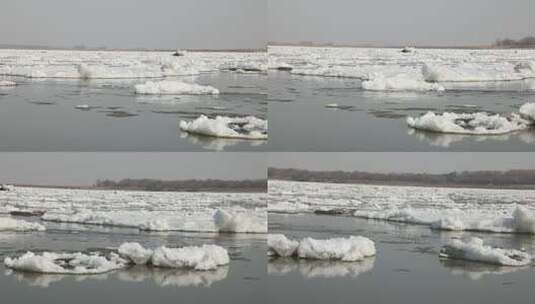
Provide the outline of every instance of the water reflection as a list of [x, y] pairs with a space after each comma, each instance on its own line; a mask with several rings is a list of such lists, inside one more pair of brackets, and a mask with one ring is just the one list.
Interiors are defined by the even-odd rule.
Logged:
[[228, 274], [228, 267], [219, 267], [218, 269], [209, 271], [199, 271], [183, 269], [176, 269], [158, 268], [142, 266], [136, 266], [130, 268], [113, 272], [97, 275], [68, 275], [46, 274], [23, 272], [19, 272], [11, 270], [6, 270], [4, 275], [15, 277], [17, 281], [34, 287], [48, 288], [53, 284], [61, 281], [68, 280], [76, 282], [83, 282], [89, 280], [104, 280], [115, 279], [123, 282], [138, 283], [152, 282], [159, 287], [209, 287], [216, 282], [224, 280]]
[[486, 264], [474, 262], [460, 260], [446, 259], [440, 259], [440, 264], [454, 275], [459, 275], [467, 278], [471, 280], [480, 280], [486, 276], [497, 275], [501, 275], [520, 271], [525, 270], [530, 268], [529, 266], [525, 267], [507, 267], [496, 265]]
[[355, 278], [362, 274], [370, 271], [373, 269], [375, 262], [375, 258], [367, 258], [362, 261], [358, 262], [324, 261], [326, 260], [308, 260], [289, 258], [277, 258], [269, 260], [267, 267], [267, 271], [269, 275], [277, 275], [282, 276], [287, 275], [293, 272], [299, 272], [305, 279], [324, 278], [334, 278], [338, 277]]
[[180, 138], [187, 139], [193, 144], [198, 145], [203, 147], [203, 149], [215, 151], [224, 151], [226, 148], [242, 144], [246, 144], [252, 147], [258, 147], [263, 145], [268, 141], [264, 140], [248, 140], [242, 139], [222, 138], [206, 136], [192, 134], [185, 132], [180, 131]]
[[514, 133], [499, 135], [470, 135], [456, 134], [440, 133], [418, 130], [409, 128], [407, 133], [411, 136], [415, 136], [420, 141], [429, 143], [432, 146], [447, 148], [456, 143], [458, 143], [471, 140], [477, 142], [491, 141], [504, 142], [508, 141], [512, 138], [517, 138], [527, 144], [531, 144], [535, 143], [535, 135], [533, 130], [522, 131]]

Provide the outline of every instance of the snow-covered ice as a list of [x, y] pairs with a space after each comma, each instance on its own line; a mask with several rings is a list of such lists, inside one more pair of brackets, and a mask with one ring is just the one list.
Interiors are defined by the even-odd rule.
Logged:
[[241, 117], [235, 117], [217, 116], [216, 118], [212, 119], [204, 115], [203, 115], [192, 121], [180, 121], [180, 129], [185, 132], [202, 135], [224, 138], [249, 139], [252, 140], [265, 140], [268, 136], [267, 134], [268, 124], [267, 120], [260, 119], [253, 116]]
[[269, 234], [267, 238], [267, 242], [268, 248], [272, 254], [277, 256], [284, 257], [288, 257], [293, 256], [297, 253], [297, 249], [299, 245], [298, 241], [288, 239], [285, 235], [281, 234]]
[[[69, 189], [18, 187], [13, 187], [11, 191], [0, 191], [0, 214], [7, 214], [20, 211], [41, 213], [45, 212], [40, 219], [45, 222], [71, 223], [76, 224], [132, 228], [141, 230], [158, 231], [219, 232], [245, 232], [264, 233], [267, 229], [267, 208], [264, 193], [161, 192], [125, 191]], [[226, 214], [225, 221], [216, 223], [215, 214], [219, 211]], [[18, 223], [14, 225], [13, 219], [6, 217], [10, 226], [25, 227]], [[75, 227], [64, 226], [68, 229], [75, 229]], [[39, 227], [32, 223], [28, 223], [35, 227]], [[56, 228], [61, 229], [63, 225]]]
[[520, 115], [513, 113], [508, 117], [497, 114], [489, 114], [484, 112], [470, 113], [457, 113], [445, 112], [441, 114], [437, 114], [433, 112], [429, 112], [419, 117], [407, 117], [407, 123], [411, 128], [440, 133], [464, 134], [475, 135], [496, 135], [505, 134], [529, 128], [534, 122], [523, 119]]
[[519, 110], [519, 113], [524, 117], [534, 122], [535, 122], [535, 102], [529, 102], [531, 103], [526, 103], [521, 106]]
[[525, 266], [531, 264], [532, 258], [528, 253], [514, 249], [509, 249], [497, 248], [485, 245], [483, 240], [479, 238], [472, 238], [465, 241], [454, 239], [452, 240], [441, 249], [440, 256], [446, 258], [467, 260], [476, 262], [493, 264], [507, 266]]
[[520, 80], [535, 77], [535, 50], [494, 50], [442, 49], [420, 49], [406, 53], [393, 48], [352, 48], [322, 47], [269, 46], [269, 69], [284, 69], [296, 75], [355, 78], [370, 81], [369, 75], [378, 74], [384, 77], [368, 83], [364, 86], [382, 90], [387, 88], [400, 90], [407, 88], [419, 90], [436, 89], [439, 85], [431, 86], [437, 82], [490, 82]]
[[393, 186], [354, 184], [343, 184], [300, 182], [269, 180], [269, 210], [274, 206], [276, 213], [309, 213], [319, 210], [334, 210], [343, 209], [357, 217], [394, 222], [424, 225], [434, 229], [462, 231], [476, 231], [494, 233], [535, 233], [535, 190], [520, 190], [424, 187], [406, 186]]
[[6, 267], [20, 271], [41, 273], [58, 274], [98, 274], [120, 269], [127, 267], [128, 262], [120, 257], [116, 254], [112, 253], [108, 256], [104, 256], [97, 253], [91, 254], [79, 253], [61, 253], [45, 252], [38, 254], [32, 252], [28, 252], [18, 258], [5, 257], [4, 262]]
[[320, 240], [307, 237], [299, 241], [290, 240], [283, 235], [278, 234], [268, 236], [268, 248], [270, 253], [279, 256], [284, 257], [297, 256], [303, 259], [332, 260], [337, 260], [349, 262], [354, 261], [360, 261], [368, 257], [375, 256], [376, 252], [375, 243], [371, 240], [365, 237], [359, 236], [350, 236], [346, 238], [335, 238]]
[[131, 242], [129, 243], [124, 243], [120, 245], [118, 249], [118, 253], [123, 257], [128, 259], [135, 264], [140, 265], [146, 265], [151, 259], [154, 252], [150, 249], [143, 248], [139, 243]]
[[172, 56], [172, 52], [118, 51], [29, 50], [7, 50], [0, 50], [0, 75], [18, 76], [32, 78], [64, 78], [87, 79], [119, 79], [158, 78], [197, 75], [201, 73], [214, 72], [224, 70], [236, 70], [246, 67], [262, 70], [266, 67], [267, 57], [265, 53], [215, 52], [188, 52], [186, 56]]
[[38, 223], [30, 222], [25, 221], [7, 217], [0, 217], [0, 232], [5, 231], [14, 231], [18, 232], [31, 231], [42, 231], [46, 230], [44, 226]]
[[205, 245], [201, 246], [194, 246], [178, 248], [174, 248], [160, 247], [154, 250], [152, 258], [152, 264], [157, 267], [176, 268], [189, 268], [197, 270], [212, 270], [218, 267], [229, 263], [229, 256], [227, 250], [217, 245]]
[[375, 75], [369, 76], [367, 80], [362, 81], [362, 87], [364, 90], [377, 91], [445, 91], [445, 89], [442, 85], [435, 83], [431, 83], [427, 82], [422, 79], [414, 79], [409, 76], [404, 74], [400, 74], [390, 77], [385, 77], [385, 75], [378, 73], [373, 74]]
[[300, 258], [311, 259], [330, 260], [353, 261], [360, 261], [367, 257], [375, 256], [376, 252], [375, 245], [373, 241], [367, 238], [360, 236], [351, 236], [347, 238], [333, 238], [331, 239], [319, 240], [308, 237], [300, 241], [297, 253]]
[[201, 85], [193, 83], [188, 83], [180, 81], [162, 80], [164, 81], [148, 81], [143, 84], [139, 84], [135, 85], [135, 94], [152, 95], [215, 95], [219, 94], [219, 90], [211, 86]]

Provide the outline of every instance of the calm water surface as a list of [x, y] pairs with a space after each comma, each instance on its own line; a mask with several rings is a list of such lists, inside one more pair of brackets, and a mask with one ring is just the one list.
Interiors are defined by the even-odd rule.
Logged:
[[[268, 303], [447, 303], [527, 303], [533, 298], [533, 283], [535, 279], [535, 267], [517, 268], [497, 267], [485, 264], [439, 259], [438, 254], [442, 243], [452, 237], [466, 236], [467, 234], [437, 232], [423, 226], [396, 224], [344, 217], [309, 215], [269, 215], [270, 233], [282, 233], [294, 238], [312, 237], [321, 238], [344, 237], [350, 235], [362, 235], [375, 240], [378, 253], [376, 257], [357, 263], [335, 262], [300, 261], [293, 259], [271, 259], [268, 263]], [[488, 234], [473, 234], [496, 246], [524, 248], [531, 253], [535, 253], [535, 236]]]

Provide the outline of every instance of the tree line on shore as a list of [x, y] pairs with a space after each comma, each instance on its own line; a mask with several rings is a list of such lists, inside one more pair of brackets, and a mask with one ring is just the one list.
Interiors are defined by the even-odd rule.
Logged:
[[454, 172], [442, 174], [418, 173], [379, 173], [356, 171], [314, 171], [294, 169], [268, 168], [268, 179], [314, 182], [347, 183], [394, 184], [398, 185], [403, 184], [436, 186], [483, 187], [499, 187], [508, 188], [535, 189], [535, 170], [482, 171], [472, 171]]
[[195, 179], [185, 180], [170, 180], [148, 179], [124, 179], [116, 181], [105, 179], [103, 180], [97, 180], [94, 186], [96, 188], [102, 189], [125, 190], [154, 191], [174, 191], [197, 192], [267, 192], [267, 180], [219, 180], [213, 179], [199, 180]]

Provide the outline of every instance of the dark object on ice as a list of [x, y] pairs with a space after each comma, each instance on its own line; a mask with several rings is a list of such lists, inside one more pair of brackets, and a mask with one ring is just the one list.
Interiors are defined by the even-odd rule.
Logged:
[[242, 68], [233, 67], [228, 69], [230, 71], [237, 71], [254, 72], [261, 72], [261, 69], [257, 68], [250, 68], [246, 67]]
[[323, 215], [339, 215], [350, 214], [351, 212], [350, 210], [341, 208], [335, 208], [337, 209], [323, 210], [314, 210], [314, 214]]
[[404, 47], [401, 51], [403, 53], [411, 53], [412, 51], [412, 49], [408, 47]]
[[185, 56], [186, 52], [185, 54], [185, 51], [180, 50], [176, 50], [172, 55], [172, 56], [179, 57]]
[[138, 116], [138, 114], [131, 113], [123, 111], [115, 110], [113, 111], [104, 111], [106, 114], [107, 112], [106, 116], [111, 117], [122, 118], [127, 117], [131, 117]]
[[294, 68], [290, 67], [280, 66], [282, 67], [277, 67], [277, 70], [280, 71], [292, 71], [292, 69]]
[[39, 217], [45, 214], [45, 211], [42, 211], [38, 210], [36, 211], [12, 211], [11, 210], [10, 215], [14, 216], [29, 217], [37, 216]]
[[10, 191], [9, 187], [5, 185], [0, 185], [0, 191]]

